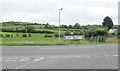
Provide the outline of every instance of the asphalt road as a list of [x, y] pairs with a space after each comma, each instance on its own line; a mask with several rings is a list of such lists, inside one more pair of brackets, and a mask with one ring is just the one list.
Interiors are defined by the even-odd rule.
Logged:
[[2, 54], [3, 58], [1, 59], [3, 67], [3, 69], [118, 69], [118, 45], [116, 44], [102, 44], [100, 45], [75, 45], [57, 46], [3, 46], [2, 49]]

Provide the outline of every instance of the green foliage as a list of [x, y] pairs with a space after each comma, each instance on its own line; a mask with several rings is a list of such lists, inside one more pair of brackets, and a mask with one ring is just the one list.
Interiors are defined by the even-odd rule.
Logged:
[[33, 36], [29, 33], [28, 36], [31, 37]]
[[53, 34], [45, 34], [46, 39], [47, 38], [49, 38], [53, 37]]
[[22, 37], [27, 37], [27, 34], [23, 34]]
[[74, 28], [79, 29], [80, 29], [80, 24], [78, 23], [77, 22], [74, 26]]
[[68, 28], [68, 26], [66, 25], [62, 25], [61, 28]]
[[76, 30], [72, 33], [75, 35], [83, 35], [84, 33], [84, 31], [82, 30]]
[[33, 32], [35, 31], [33, 26], [27, 25], [27, 28], [26, 26], [24, 30], [28, 29], [27, 30], [27, 32], [30, 32], [28, 33]]
[[108, 31], [108, 28], [96, 28], [95, 33], [97, 35], [106, 35]]
[[59, 37], [59, 33], [58, 32], [54, 32], [53, 34], [55, 37]]
[[6, 34], [6, 37], [10, 37], [10, 34]]
[[103, 21], [102, 25], [105, 27], [108, 27], [108, 30], [112, 28], [113, 26], [113, 22], [111, 18], [107, 16], [106, 16]]
[[102, 36], [107, 35], [108, 29], [109, 28], [103, 27], [98, 27], [94, 28], [90, 28], [90, 29], [85, 31], [85, 35], [86, 37], [97, 36]]
[[75, 28], [71, 25], [69, 25], [69, 29], [73, 29]]
[[47, 22], [47, 24], [45, 24], [45, 28], [50, 28], [50, 26]]
[[65, 32], [65, 35], [70, 35], [71, 32], [68, 30]]
[[0, 37], [3, 37], [3, 34], [0, 34]]
[[16, 34], [16, 37], [19, 37], [19, 34]]
[[[103, 43], [95, 42], [91, 42], [87, 39], [85, 39], [81, 41], [70, 41], [72, 40], [68, 41], [70, 40], [66, 41], [62, 41], [65, 39], [61, 38], [61, 42], [58, 41], [58, 38], [50, 37], [52, 38], [45, 38], [45, 34], [33, 33], [35, 34], [31, 33], [32, 37], [24, 37], [26, 38], [22, 37], [18, 37], [14, 36], [12, 39], [10, 38], [3, 37], [2, 40], [2, 44], [0, 44], [0, 45], [7, 46], [44, 46], [48, 45], [46, 46], [53, 45], [67, 45], [71, 44], [69, 45], [74, 44], [99, 44], [97, 43], [101, 44], [112, 43], [117, 43], [118, 45], [118, 39], [114, 38], [114, 39], [105, 40], [107, 41]], [[21, 36], [26, 33], [14, 33], [6, 32], [2, 32], [3, 35], [8, 34], [15, 34], [13, 35], [19, 34], [19, 36]]]

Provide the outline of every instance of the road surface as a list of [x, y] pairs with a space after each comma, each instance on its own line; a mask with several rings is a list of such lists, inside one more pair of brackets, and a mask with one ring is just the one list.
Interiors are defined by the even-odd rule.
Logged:
[[56, 46], [3, 46], [2, 48], [2, 52], [3, 58], [1, 59], [3, 67], [3, 69], [118, 69], [118, 45], [116, 44], [102, 44], [100, 45], [74, 45]]

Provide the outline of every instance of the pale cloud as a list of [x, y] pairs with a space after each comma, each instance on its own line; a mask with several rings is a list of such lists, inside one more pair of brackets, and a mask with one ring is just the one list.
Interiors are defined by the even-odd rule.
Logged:
[[81, 24], [81, 25], [92, 24], [101, 24], [105, 16], [110, 16], [113, 20], [114, 23], [117, 24], [118, 18], [117, 20], [118, 14], [118, 0], [1, 0], [1, 5], [0, 9], [2, 21], [26, 21], [31, 22], [48, 23], [58, 25], [58, 12], [60, 8], [63, 8], [63, 11], [61, 11], [61, 24], [68, 24], [66, 25], [72, 24], [72, 25], [76, 23], [77, 22]]

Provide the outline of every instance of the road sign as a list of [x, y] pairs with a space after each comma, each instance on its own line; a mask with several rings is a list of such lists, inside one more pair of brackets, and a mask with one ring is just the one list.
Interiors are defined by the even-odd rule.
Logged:
[[67, 35], [69, 36], [64, 36], [64, 39], [67, 40], [80, 40], [84, 39], [84, 35]]

